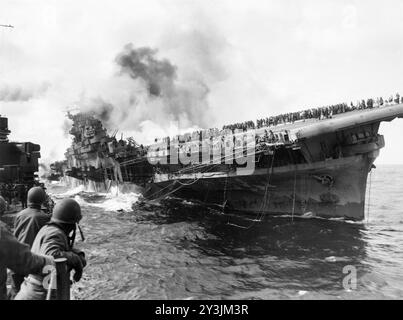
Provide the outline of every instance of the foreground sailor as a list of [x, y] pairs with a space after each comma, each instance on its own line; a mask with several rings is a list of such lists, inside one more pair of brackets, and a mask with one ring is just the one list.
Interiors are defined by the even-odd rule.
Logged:
[[[27, 195], [28, 207], [17, 214], [15, 219], [14, 228], [14, 235], [20, 242], [26, 244], [31, 248], [36, 236], [41, 228], [50, 221], [50, 215], [44, 213], [41, 209], [42, 204], [46, 201], [46, 192], [40, 187], [34, 187], [29, 190]], [[18, 293], [26, 275], [22, 274], [12, 274], [12, 288], [10, 298], [13, 298]]]
[[42, 204], [46, 201], [46, 194], [44, 190], [40, 187], [32, 187], [28, 192], [27, 201], [28, 199], [28, 207], [17, 214], [15, 219], [14, 230], [14, 234], [20, 242], [27, 244], [31, 247], [34, 241], [37, 234], [42, 227], [50, 221], [50, 215], [44, 213], [41, 209]]
[[[81, 278], [83, 269], [86, 265], [85, 254], [73, 248], [77, 227], [79, 228], [78, 223], [82, 218], [80, 206], [74, 199], [63, 199], [56, 204], [50, 222], [41, 229], [37, 235], [31, 249], [33, 253], [53, 256], [55, 258], [66, 258], [69, 271], [74, 270], [75, 272], [73, 278], [77, 283]], [[25, 280], [21, 286], [20, 291], [15, 298], [17, 300], [46, 300], [47, 291], [43, 286], [43, 276], [36, 273], [31, 273]]]
[[[4, 300], [7, 299], [7, 290], [6, 286], [7, 274], [7, 268], [19, 273], [26, 274], [31, 273], [41, 273], [41, 270], [47, 265], [54, 265], [53, 258], [41, 256], [31, 253], [30, 248], [26, 245], [19, 242], [9, 231], [4, 223], [0, 222], [0, 300]], [[4, 213], [7, 205], [4, 199], [0, 196], [0, 216]]]

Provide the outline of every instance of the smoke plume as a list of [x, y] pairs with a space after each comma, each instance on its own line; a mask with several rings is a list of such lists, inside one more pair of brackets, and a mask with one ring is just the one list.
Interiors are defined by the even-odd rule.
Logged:
[[[166, 58], [159, 58], [157, 49], [146, 47], [135, 48], [132, 44], [127, 44], [120, 53], [116, 55], [115, 62], [118, 69], [117, 74], [101, 87], [97, 87], [97, 92], [89, 93], [90, 99], [86, 94], [81, 97], [78, 103], [80, 111], [90, 113], [103, 122], [104, 126], [110, 131], [118, 130], [128, 132], [140, 138], [152, 135], [153, 139], [159, 135], [172, 134], [172, 131], [198, 127], [206, 127], [208, 122], [208, 95], [210, 90], [198, 73], [193, 73], [187, 70], [181, 74], [178, 67]], [[63, 126], [67, 135], [69, 121]], [[193, 74], [193, 76], [183, 76], [183, 74]]]
[[42, 95], [47, 91], [49, 87], [49, 83], [43, 83], [38, 87], [27, 85], [26, 87], [22, 87], [19, 85], [4, 85], [0, 87], [0, 101], [7, 102], [12, 102], [21, 101], [23, 102], [28, 101], [34, 98], [40, 97]]
[[96, 98], [91, 99], [88, 105], [84, 106], [84, 110], [87, 110], [93, 113], [94, 116], [103, 122], [108, 123], [113, 115], [114, 110], [116, 109], [113, 104], [104, 100], [100, 97]]
[[[136, 92], [128, 97], [126, 112], [136, 112], [136, 118], [138, 122], [149, 120], [157, 122], [160, 120], [169, 119], [173, 121], [181, 122], [184, 126], [202, 126], [206, 125], [206, 119], [205, 115], [208, 107], [207, 98], [209, 92], [209, 88], [201, 79], [181, 78], [178, 74], [178, 68], [166, 59], [161, 59], [157, 58], [158, 50], [146, 47], [135, 48], [132, 44], [127, 44], [117, 56], [115, 60], [120, 70], [119, 75], [122, 77], [128, 77], [133, 80], [132, 90]], [[145, 98], [142, 91], [146, 93]]]
[[44, 162], [40, 162], [39, 165], [39, 173], [38, 171], [39, 177], [44, 179], [48, 176], [49, 176], [50, 173], [50, 169], [47, 163], [46, 165]]
[[176, 70], [177, 68], [170, 63], [167, 59], [158, 60], [155, 56], [157, 54], [157, 50], [146, 47], [135, 49], [132, 44], [127, 44], [124, 48], [123, 52], [118, 55], [115, 62], [121, 67], [121, 74], [127, 74], [134, 79], [141, 79], [144, 83], [148, 91], [151, 96], [164, 96], [170, 92], [175, 85], [174, 82], [177, 77]]

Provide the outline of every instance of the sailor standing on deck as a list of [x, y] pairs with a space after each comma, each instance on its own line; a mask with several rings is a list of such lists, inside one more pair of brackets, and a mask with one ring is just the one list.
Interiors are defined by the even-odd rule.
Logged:
[[400, 95], [401, 94], [397, 93], [396, 94], [394, 101], [397, 105], [398, 104], [400, 103]]
[[[26, 244], [31, 248], [36, 236], [41, 228], [50, 221], [50, 216], [41, 210], [42, 205], [46, 199], [46, 194], [42, 187], [34, 187], [29, 190], [27, 195], [28, 207], [17, 214], [15, 219], [14, 228], [14, 235], [20, 242]], [[10, 298], [13, 298], [18, 293], [26, 275], [22, 274], [12, 274], [12, 288]]]
[[27, 186], [24, 184], [20, 184], [16, 186], [17, 192], [17, 194], [21, 202], [22, 208], [23, 209], [27, 208]]
[[[76, 282], [80, 280], [82, 275], [83, 269], [86, 265], [86, 262], [84, 253], [74, 248], [73, 248], [77, 226], [81, 232], [78, 223], [82, 219], [81, 209], [78, 203], [72, 199], [63, 199], [56, 204], [50, 222], [41, 229], [37, 235], [31, 249], [33, 253], [53, 256], [55, 258], [66, 258], [68, 269], [75, 271], [73, 278]], [[21, 286], [20, 291], [15, 298], [17, 300], [45, 300], [48, 291], [43, 287], [43, 275], [34, 273], [27, 276]]]
[[[19, 273], [23, 274], [32, 272], [36, 273], [40, 273], [43, 268], [47, 265], [53, 265], [54, 263], [52, 257], [44, 257], [31, 253], [30, 248], [26, 245], [21, 243], [15, 238], [4, 224], [0, 221], [0, 300], [4, 300], [7, 299], [7, 290], [6, 286], [7, 274], [7, 268]], [[6, 206], [6, 201], [0, 196], [0, 216], [5, 213]]]

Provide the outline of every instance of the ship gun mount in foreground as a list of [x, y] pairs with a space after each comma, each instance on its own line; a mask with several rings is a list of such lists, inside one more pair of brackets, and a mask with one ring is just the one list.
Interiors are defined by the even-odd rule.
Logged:
[[8, 127], [8, 118], [0, 116], [0, 193], [10, 202], [14, 197], [24, 198], [24, 195], [29, 188], [39, 184], [37, 173], [38, 171], [38, 160], [40, 157], [40, 145], [29, 142], [10, 142], [7, 136], [11, 133]]

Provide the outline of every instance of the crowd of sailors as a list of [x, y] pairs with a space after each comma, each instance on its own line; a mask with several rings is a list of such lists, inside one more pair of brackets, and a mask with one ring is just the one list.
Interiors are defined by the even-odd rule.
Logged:
[[224, 125], [222, 129], [225, 130], [225, 129], [236, 130], [234, 129], [244, 130], [244, 131], [248, 129], [255, 129], [255, 123], [252, 121], [247, 121], [245, 122], [228, 125]]
[[[223, 126], [221, 130], [214, 128], [198, 131], [175, 137], [180, 142], [189, 142], [193, 140], [199, 140], [204, 133], [206, 136], [215, 137], [222, 136], [228, 133], [234, 132], [235, 130], [246, 131], [250, 129], [258, 129], [268, 127], [273, 127], [282, 124], [293, 123], [297, 121], [304, 121], [310, 119], [318, 119], [320, 120], [332, 118], [333, 115], [340, 114], [356, 110], [371, 109], [396, 104], [403, 103], [403, 97], [398, 92], [394, 96], [392, 95], [388, 98], [379, 97], [375, 99], [371, 98], [364, 100], [358, 101], [355, 103], [351, 102], [350, 104], [345, 103], [341, 103], [333, 105], [316, 108], [312, 108], [301, 111], [281, 114], [280, 115], [257, 119], [255, 123], [253, 120]], [[265, 141], [271, 141], [271, 142], [284, 139], [276, 138], [276, 134], [269, 130], [265, 130], [263, 137]], [[162, 139], [163, 142], [168, 142], [170, 137], [167, 137]], [[159, 139], [155, 139], [155, 143], [159, 143]]]
[[[27, 194], [30, 188], [31, 187], [38, 186], [45, 190], [47, 190], [43, 183], [39, 183], [36, 185], [29, 186], [25, 184], [19, 184], [5, 183], [0, 185], [0, 196], [7, 200], [8, 205], [7, 209], [10, 210], [10, 206], [15, 203], [20, 203], [22, 208], [27, 208], [28, 204], [27, 203]], [[54, 205], [54, 201], [46, 193], [46, 198], [43, 204], [42, 210], [48, 213], [52, 212]]]
[[319, 119], [319, 120], [332, 118], [336, 114], [344, 113], [356, 110], [371, 109], [389, 105], [403, 103], [403, 95], [402, 98], [398, 92], [395, 96], [391, 96], [387, 99], [383, 99], [382, 97], [375, 99], [370, 98], [366, 100], [357, 101], [354, 105], [353, 101], [350, 104], [344, 103], [316, 108], [307, 109], [302, 111], [287, 113], [276, 116], [263, 118], [256, 121], [256, 127], [249, 122], [227, 126], [228, 127], [245, 127], [248, 129], [275, 126], [279, 124], [294, 123], [295, 121], [311, 119]]

